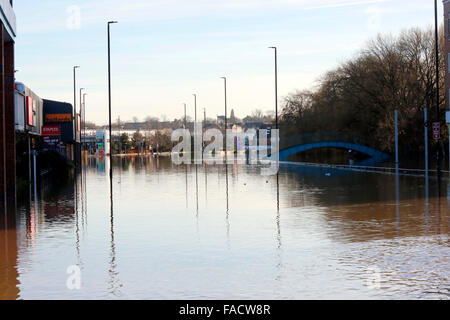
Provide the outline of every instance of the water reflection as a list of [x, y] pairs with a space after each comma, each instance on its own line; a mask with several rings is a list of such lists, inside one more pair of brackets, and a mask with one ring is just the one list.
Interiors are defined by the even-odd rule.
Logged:
[[[23, 298], [94, 298], [176, 299], [205, 298], [228, 299], [379, 298], [448, 298], [449, 268], [449, 198], [437, 196], [449, 186], [438, 186], [435, 179], [400, 175], [385, 175], [298, 166], [283, 166], [278, 175], [269, 178], [261, 176], [258, 168], [246, 165], [231, 164], [204, 167], [204, 183], [199, 181], [199, 166], [174, 166], [170, 159], [155, 157], [113, 158], [114, 178], [108, 175], [110, 165], [108, 159], [88, 158], [83, 171], [64, 181], [43, 182], [27, 203], [20, 204], [16, 215], [0, 220], [0, 296], [12, 299]], [[83, 289], [78, 292], [65, 289], [66, 267], [72, 264], [81, 265], [83, 274]], [[382, 290], [371, 290], [365, 286], [366, 269], [372, 266], [382, 270]]]
[[10, 209], [5, 213], [0, 213], [0, 300], [10, 299], [19, 299], [19, 274], [17, 265], [18, 255], [17, 233], [16, 226], [16, 220], [15, 211]]
[[229, 189], [228, 170], [228, 166], [227, 155], [226, 153], [225, 162], [225, 169], [226, 189], [226, 231], [228, 248], [230, 245], [230, 227], [231, 229], [230, 221], [230, 217], [229, 198]]
[[[109, 283], [109, 292], [113, 295], [117, 297], [121, 295], [120, 288], [121, 286], [119, 278], [119, 274], [117, 270], [116, 255], [116, 249], [114, 231], [114, 196], [113, 181], [113, 177], [111, 173], [110, 175], [110, 234], [110, 261], [109, 274], [110, 278]], [[113, 171], [111, 169], [110, 173]]]
[[277, 215], [276, 219], [277, 225], [277, 234], [278, 248], [281, 249], [281, 227], [280, 222], [281, 224], [280, 209], [280, 192], [279, 187], [280, 189], [279, 182], [279, 171], [276, 176], [277, 194]]
[[189, 167], [185, 166], [185, 177], [186, 193], [185, 191], [186, 195], [186, 209], [188, 209], [188, 168]]

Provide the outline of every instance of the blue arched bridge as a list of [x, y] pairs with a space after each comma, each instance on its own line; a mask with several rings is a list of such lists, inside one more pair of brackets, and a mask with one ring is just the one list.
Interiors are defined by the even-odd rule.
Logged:
[[286, 161], [290, 156], [313, 149], [330, 148], [335, 148], [356, 151], [364, 154], [368, 156], [373, 160], [381, 161], [389, 159], [391, 156], [372, 147], [371, 148], [371, 143], [364, 139], [353, 136], [347, 134], [337, 133], [322, 132], [320, 133], [306, 134], [288, 137], [282, 137], [280, 140], [280, 148], [279, 157], [280, 161]]

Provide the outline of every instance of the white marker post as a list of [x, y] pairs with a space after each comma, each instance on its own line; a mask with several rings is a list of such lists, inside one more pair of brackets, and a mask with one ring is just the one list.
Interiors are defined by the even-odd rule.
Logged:
[[428, 114], [428, 110], [426, 107], [424, 110], [424, 122], [425, 140], [425, 170], [427, 177], [428, 175], [429, 165], [428, 160], [429, 162], [428, 153]]
[[399, 163], [399, 159], [398, 142], [398, 112], [399, 111], [395, 110], [395, 157], [396, 167], [397, 167]]
[[449, 176], [450, 174], [450, 111], [446, 111], [446, 122], [449, 127]]

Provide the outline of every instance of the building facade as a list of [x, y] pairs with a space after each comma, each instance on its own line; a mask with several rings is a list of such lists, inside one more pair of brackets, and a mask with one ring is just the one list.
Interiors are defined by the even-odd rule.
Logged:
[[13, 0], [0, 0], [0, 96], [0, 205], [3, 211], [6, 204], [11, 203], [15, 204], [16, 188], [16, 165], [15, 142], [15, 127], [14, 76], [15, 71], [14, 66], [14, 43], [16, 35], [16, 18], [13, 9]]
[[54, 146], [51, 149], [60, 153], [74, 162], [74, 149], [76, 145], [73, 133], [74, 133], [73, 105], [67, 103], [43, 99], [43, 113], [44, 123], [42, 135], [47, 146], [47, 147]]

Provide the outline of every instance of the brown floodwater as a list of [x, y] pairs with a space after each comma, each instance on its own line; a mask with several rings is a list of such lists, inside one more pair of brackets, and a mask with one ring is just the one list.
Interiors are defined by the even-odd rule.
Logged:
[[[385, 174], [314, 167], [303, 165], [282, 165], [278, 176], [263, 177], [258, 167], [249, 165], [209, 166], [204, 165], [176, 166], [167, 158], [134, 158], [113, 160], [114, 174], [111, 193], [108, 161], [91, 158], [77, 179], [45, 181], [13, 210], [0, 216], [0, 299], [450, 299], [450, 244], [449, 229], [450, 183], [445, 177], [439, 186], [436, 178], [430, 177]], [[79, 289], [68, 285], [73, 265], [79, 268]]]

